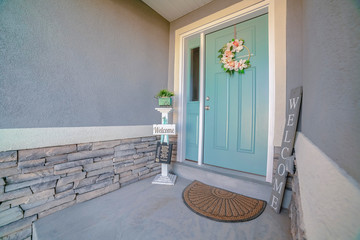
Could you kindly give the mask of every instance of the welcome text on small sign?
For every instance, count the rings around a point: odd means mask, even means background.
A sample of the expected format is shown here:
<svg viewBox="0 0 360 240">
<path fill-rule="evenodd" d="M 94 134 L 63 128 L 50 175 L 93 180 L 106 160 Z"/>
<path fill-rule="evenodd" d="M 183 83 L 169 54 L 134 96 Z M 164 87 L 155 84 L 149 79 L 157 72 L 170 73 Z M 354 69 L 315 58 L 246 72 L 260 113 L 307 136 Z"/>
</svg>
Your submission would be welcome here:
<svg viewBox="0 0 360 240">
<path fill-rule="evenodd" d="M 270 201 L 270 205 L 278 214 L 280 211 L 282 202 L 285 188 L 287 175 L 288 173 L 286 170 L 286 158 L 291 156 L 293 149 L 298 120 L 301 103 L 302 91 L 302 86 L 291 90 L 289 101 L 289 107 L 287 112 L 286 123 L 284 130 L 283 138 L 281 148 L 280 156 L 279 160 L 273 180 L 273 187 L 271 196 Z"/>
<path fill-rule="evenodd" d="M 176 135 L 176 129 L 175 124 L 153 124 L 153 135 Z"/>
</svg>

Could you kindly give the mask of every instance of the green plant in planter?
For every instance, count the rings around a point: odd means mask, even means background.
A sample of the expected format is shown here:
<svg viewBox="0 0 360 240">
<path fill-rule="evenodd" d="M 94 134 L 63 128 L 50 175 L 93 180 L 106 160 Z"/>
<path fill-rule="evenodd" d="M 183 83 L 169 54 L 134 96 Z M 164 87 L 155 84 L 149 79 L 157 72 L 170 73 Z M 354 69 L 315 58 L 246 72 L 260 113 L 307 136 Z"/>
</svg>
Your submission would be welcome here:
<svg viewBox="0 0 360 240">
<path fill-rule="evenodd" d="M 163 89 L 159 91 L 159 93 L 154 97 L 158 99 L 159 106 L 171 106 L 172 104 L 172 98 L 170 97 L 174 96 L 174 93 L 165 89 Z"/>
</svg>

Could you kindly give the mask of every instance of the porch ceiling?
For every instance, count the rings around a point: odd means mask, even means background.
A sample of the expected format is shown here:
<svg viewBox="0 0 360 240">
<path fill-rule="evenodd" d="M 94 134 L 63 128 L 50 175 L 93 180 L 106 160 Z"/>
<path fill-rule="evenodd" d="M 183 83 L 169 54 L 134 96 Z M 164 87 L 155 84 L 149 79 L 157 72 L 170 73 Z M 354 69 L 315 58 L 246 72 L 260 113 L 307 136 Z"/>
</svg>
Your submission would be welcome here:
<svg viewBox="0 0 360 240">
<path fill-rule="evenodd" d="M 141 0 L 162 16 L 170 22 L 175 20 L 199 8 L 208 3 L 214 1 L 212 0 Z"/>
</svg>

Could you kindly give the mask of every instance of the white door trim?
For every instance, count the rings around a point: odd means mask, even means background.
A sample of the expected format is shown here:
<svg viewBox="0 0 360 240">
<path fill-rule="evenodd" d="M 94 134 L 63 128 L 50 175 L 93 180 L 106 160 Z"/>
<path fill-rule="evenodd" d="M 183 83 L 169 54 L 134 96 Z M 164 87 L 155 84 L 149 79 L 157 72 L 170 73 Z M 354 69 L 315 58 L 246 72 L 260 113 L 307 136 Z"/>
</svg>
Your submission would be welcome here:
<svg viewBox="0 0 360 240">
<path fill-rule="evenodd" d="M 175 53 L 174 80 L 175 92 L 178 97 L 178 103 L 175 110 L 174 119 L 177 123 L 178 127 L 178 140 L 177 161 L 181 162 L 185 159 L 186 143 L 186 93 L 184 73 L 184 42 L 187 37 L 199 34 L 204 38 L 204 34 L 214 31 L 244 20 L 260 15 L 264 13 L 268 13 L 269 23 L 268 27 L 269 37 L 269 115 L 268 138 L 268 151 L 266 182 L 272 182 L 273 166 L 274 130 L 275 124 L 275 7 L 274 9 L 275 0 L 267 0 L 263 1 L 255 0 L 245 0 L 243 1 L 186 26 L 175 31 Z M 204 119 L 204 73 L 204 67 L 201 63 L 200 80 L 200 101 L 199 124 L 199 132 L 201 136 L 199 140 L 199 154 L 198 163 L 200 166 L 203 162 L 203 147 Z M 200 48 L 200 62 L 204 63 L 204 39 L 202 38 Z"/>
</svg>

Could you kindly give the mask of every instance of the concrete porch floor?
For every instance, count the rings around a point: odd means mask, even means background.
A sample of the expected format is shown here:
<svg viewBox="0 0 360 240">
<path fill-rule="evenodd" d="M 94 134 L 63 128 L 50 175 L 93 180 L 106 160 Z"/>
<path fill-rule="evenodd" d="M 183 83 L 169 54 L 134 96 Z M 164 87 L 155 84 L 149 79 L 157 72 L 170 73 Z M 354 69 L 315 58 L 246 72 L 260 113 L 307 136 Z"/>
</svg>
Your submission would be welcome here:
<svg viewBox="0 0 360 240">
<path fill-rule="evenodd" d="M 83 239 L 92 240 L 99 239 L 106 240 L 121 239 L 128 240 L 177 239 L 198 240 L 205 239 L 224 240 L 267 239 L 286 240 L 291 239 L 290 232 L 290 221 L 287 210 L 279 214 L 274 213 L 268 205 L 262 215 L 250 222 L 229 223 L 217 222 L 198 215 L 193 212 L 184 205 L 182 198 L 182 191 L 192 181 L 178 177 L 175 186 L 155 185 L 151 184 L 153 177 L 124 187 L 111 193 L 83 203 L 78 204 L 38 220 L 34 225 L 33 234 L 34 239 L 45 240 L 58 240 Z"/>
</svg>

